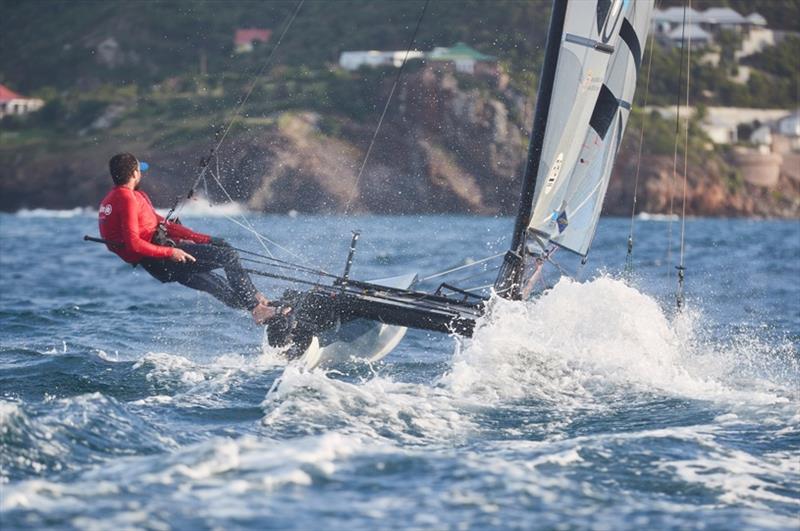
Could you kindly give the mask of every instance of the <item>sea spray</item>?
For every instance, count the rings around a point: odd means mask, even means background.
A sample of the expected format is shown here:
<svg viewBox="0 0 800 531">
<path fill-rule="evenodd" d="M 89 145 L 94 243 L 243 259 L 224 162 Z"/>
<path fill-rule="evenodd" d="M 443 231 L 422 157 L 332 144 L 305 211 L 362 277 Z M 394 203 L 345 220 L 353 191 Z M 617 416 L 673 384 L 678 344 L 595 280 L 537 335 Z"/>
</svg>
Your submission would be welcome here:
<svg viewBox="0 0 800 531">
<path fill-rule="evenodd" d="M 756 339 L 733 353 L 717 339 L 698 339 L 698 329 L 704 325 L 702 313 L 692 309 L 669 317 L 655 299 L 618 280 L 603 276 L 583 284 L 566 278 L 536 300 L 524 303 L 493 299 L 489 314 L 478 326 L 473 337 L 459 342 L 453 357 L 452 369 L 440 380 L 458 395 L 480 395 L 489 400 L 536 397 L 568 406 L 590 405 L 593 394 L 599 391 L 639 389 L 699 399 L 745 399 L 767 403 L 782 401 L 783 397 L 750 388 L 737 388 L 730 377 L 745 358 L 751 365 L 754 358 L 763 362 L 766 358 L 756 354 L 760 347 Z"/>
</svg>

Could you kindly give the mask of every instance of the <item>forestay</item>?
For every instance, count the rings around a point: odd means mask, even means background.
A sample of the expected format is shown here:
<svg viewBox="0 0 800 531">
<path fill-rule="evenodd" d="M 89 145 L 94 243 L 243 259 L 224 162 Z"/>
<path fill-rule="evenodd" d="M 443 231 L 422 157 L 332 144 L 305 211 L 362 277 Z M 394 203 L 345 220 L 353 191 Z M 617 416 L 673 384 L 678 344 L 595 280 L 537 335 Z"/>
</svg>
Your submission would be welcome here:
<svg viewBox="0 0 800 531">
<path fill-rule="evenodd" d="M 588 253 L 595 231 L 616 153 L 619 147 L 630 111 L 654 0 L 593 0 L 568 3 L 562 33 L 547 122 L 537 174 L 532 213 L 528 227 L 529 231 L 538 236 L 542 246 L 552 243 L 584 256 Z"/>
</svg>

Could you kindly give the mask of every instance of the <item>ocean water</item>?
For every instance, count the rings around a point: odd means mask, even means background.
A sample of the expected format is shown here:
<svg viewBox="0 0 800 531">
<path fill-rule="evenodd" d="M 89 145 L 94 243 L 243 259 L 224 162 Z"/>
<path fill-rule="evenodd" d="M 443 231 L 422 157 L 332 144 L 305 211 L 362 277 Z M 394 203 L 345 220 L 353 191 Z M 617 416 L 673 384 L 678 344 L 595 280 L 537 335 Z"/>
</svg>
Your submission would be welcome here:
<svg viewBox="0 0 800 531">
<path fill-rule="evenodd" d="M 549 289 L 534 302 L 516 303 L 498 300 L 470 340 L 411 330 L 397 349 L 380 363 L 310 371 L 286 362 L 245 315 L 178 285 L 163 285 L 81 237 L 96 232 L 94 212 L 80 210 L 64 212 L 32 211 L 0 215 L 0 523 L 3 529 L 477 529 L 799 529 L 800 517 L 800 229 L 798 222 L 688 219 L 686 230 L 686 311 L 674 311 L 676 249 L 667 257 L 669 223 L 661 219 L 637 219 L 633 275 L 623 275 L 629 220 L 603 218 L 589 263 L 581 270 L 566 256 L 555 256 L 562 268 L 579 275 L 570 281 L 551 268 L 545 278 Z M 245 221 L 297 256 L 270 247 L 277 255 L 336 272 L 343 270 L 351 228 L 362 231 L 352 276 L 365 279 L 417 271 L 421 276 L 505 251 L 512 219 L 453 217 L 287 217 L 247 214 Z M 223 216 L 238 213 L 224 209 L 187 217 L 186 224 L 255 251 L 261 249 L 254 236 Z M 492 271 L 461 271 L 448 280 L 466 287 L 490 283 Z M 278 294 L 286 285 L 270 279 L 256 279 L 267 295 Z M 679 224 L 672 225 L 672 242 L 679 238 Z"/>
</svg>

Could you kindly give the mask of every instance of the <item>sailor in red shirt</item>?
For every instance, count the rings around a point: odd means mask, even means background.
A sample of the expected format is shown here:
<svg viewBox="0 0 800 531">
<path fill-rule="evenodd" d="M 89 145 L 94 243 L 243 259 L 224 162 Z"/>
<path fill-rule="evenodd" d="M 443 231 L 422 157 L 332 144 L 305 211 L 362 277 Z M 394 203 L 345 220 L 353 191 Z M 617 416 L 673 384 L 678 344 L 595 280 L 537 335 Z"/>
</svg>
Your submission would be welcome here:
<svg viewBox="0 0 800 531">
<path fill-rule="evenodd" d="M 237 252 L 223 240 L 193 231 L 179 224 L 168 222 L 156 213 L 148 196 L 139 189 L 143 171 L 147 171 L 147 164 L 139 161 L 130 152 L 113 156 L 108 165 L 115 186 L 102 201 L 99 208 L 99 231 L 109 250 L 115 253 L 128 263 L 140 265 L 153 276 L 162 282 L 178 282 L 191 288 L 207 292 L 231 307 L 250 310 L 257 323 L 263 323 L 275 316 L 275 310 L 268 305 L 268 300 L 256 289 L 247 273 L 242 269 Z M 224 269 L 226 278 L 211 271 L 220 268 Z M 159 225 L 163 226 L 166 234 L 159 234 Z"/>
</svg>

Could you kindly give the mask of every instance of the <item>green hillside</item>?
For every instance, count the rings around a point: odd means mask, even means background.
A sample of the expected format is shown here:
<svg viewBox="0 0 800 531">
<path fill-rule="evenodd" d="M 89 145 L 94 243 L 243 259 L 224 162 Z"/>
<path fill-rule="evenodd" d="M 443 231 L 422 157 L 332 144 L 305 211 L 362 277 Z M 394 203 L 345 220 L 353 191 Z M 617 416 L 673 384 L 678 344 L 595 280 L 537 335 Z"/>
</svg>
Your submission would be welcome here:
<svg viewBox="0 0 800 531">
<path fill-rule="evenodd" d="M 175 76 L 199 74 L 201 53 L 206 57 L 208 75 L 218 77 L 228 73 L 240 74 L 257 67 L 267 50 L 271 48 L 299 3 L 279 0 L 266 2 L 180 1 L 114 2 L 82 1 L 29 1 L 3 0 L 4 15 L 0 21 L 4 52 L 0 61 L 0 81 L 28 94 L 49 86 L 57 89 L 90 88 L 103 83 L 143 85 Z M 318 69 L 337 60 L 342 50 L 375 49 L 405 49 L 426 3 L 419 0 L 390 1 L 306 0 L 275 56 L 275 63 Z M 537 68 L 549 15 L 549 2 L 431 0 L 416 39 L 416 48 L 424 50 L 463 41 L 483 52 L 503 58 L 515 73 Z M 273 31 L 272 41 L 259 52 L 240 57 L 233 53 L 233 38 L 236 28 L 263 27 Z M 119 43 L 123 64 L 102 67 L 97 58 L 97 46 L 110 36 Z"/>
</svg>

